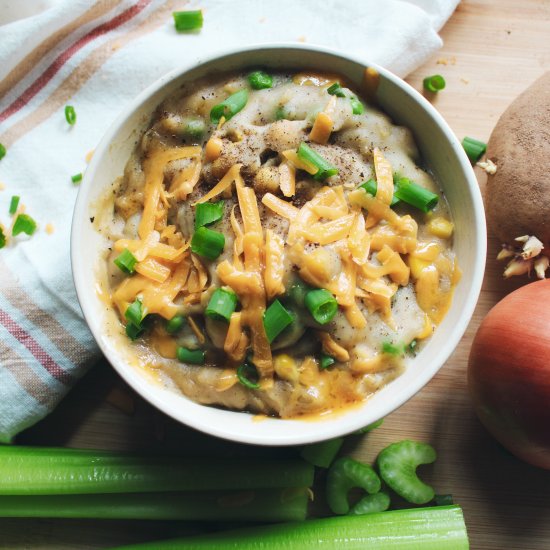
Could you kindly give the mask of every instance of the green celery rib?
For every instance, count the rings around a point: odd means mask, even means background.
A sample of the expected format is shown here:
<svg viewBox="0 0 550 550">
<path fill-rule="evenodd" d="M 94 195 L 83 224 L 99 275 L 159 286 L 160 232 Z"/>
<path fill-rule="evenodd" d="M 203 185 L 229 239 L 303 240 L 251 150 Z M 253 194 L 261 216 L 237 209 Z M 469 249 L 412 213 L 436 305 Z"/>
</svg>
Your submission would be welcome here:
<svg viewBox="0 0 550 550">
<path fill-rule="evenodd" d="M 297 523 L 242 529 L 207 535 L 120 547 L 118 550 L 233 550 L 237 548 L 241 550 L 286 550 L 293 548 L 304 550 L 319 550 L 319 547 L 347 550 L 362 550 L 370 548 L 381 550 L 397 549 L 402 550 L 467 550 L 469 546 L 466 529 L 461 509 L 457 506 L 419 508 L 390 511 L 361 516 L 343 516 L 325 519 L 311 520 Z"/>
<path fill-rule="evenodd" d="M 149 493 L 117 494 L 22 496 L 0 496 L 0 517 L 16 517 L 112 519 L 174 520 L 197 521 L 253 521 L 270 522 L 303 521 L 307 514 L 308 494 L 306 489 L 277 489 L 271 490 L 228 492 Z"/>
<path fill-rule="evenodd" d="M 109 452 L 62 449 L 43 449 L 20 447 L 0 447 L 0 495 L 38 495 L 180 491 L 235 490 L 265 489 L 312 486 L 314 467 L 298 459 L 261 460 L 257 459 L 243 465 L 243 460 L 229 459 L 166 457 L 139 457 Z"/>
</svg>

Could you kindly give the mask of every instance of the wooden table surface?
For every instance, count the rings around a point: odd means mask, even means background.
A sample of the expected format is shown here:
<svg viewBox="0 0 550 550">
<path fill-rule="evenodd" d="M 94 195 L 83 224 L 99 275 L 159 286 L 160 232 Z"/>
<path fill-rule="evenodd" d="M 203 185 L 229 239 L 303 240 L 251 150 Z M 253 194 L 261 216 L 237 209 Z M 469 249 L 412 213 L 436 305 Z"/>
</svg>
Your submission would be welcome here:
<svg viewBox="0 0 550 550">
<path fill-rule="evenodd" d="M 494 259 L 499 244 L 490 236 L 486 275 L 478 306 L 465 336 L 452 357 L 433 380 L 414 398 L 387 418 L 382 428 L 361 439 L 347 441 L 345 451 L 360 459 L 371 461 L 386 444 L 404 438 L 428 441 L 437 449 L 439 457 L 435 464 L 423 471 L 439 493 L 451 493 L 464 510 L 473 549 L 550 549 L 550 472 L 535 469 L 517 460 L 491 439 L 475 418 L 466 391 L 466 365 L 471 341 L 482 318 L 499 299 L 525 281 L 504 281 L 501 276 L 502 268 Z M 411 84 L 420 89 L 423 76 L 440 72 L 446 78 L 447 87 L 433 102 L 460 138 L 466 135 L 486 140 L 500 115 L 514 98 L 539 76 L 550 69 L 550 0 L 464 0 L 441 33 L 445 43 L 444 48 L 408 79 Z M 293 450 L 254 448 L 216 440 L 175 423 L 134 395 L 107 365 L 101 364 L 91 371 L 50 417 L 19 436 L 16 442 L 26 444 L 141 450 L 153 448 L 185 450 L 192 454 L 211 453 L 226 455 L 279 455 Z M 167 538 L 188 530 L 189 526 L 165 522 L 26 520 L 0 520 L 0 548 L 105 548 L 118 544 Z M 131 412 L 120 410 L 120 395 L 126 396 Z M 484 173 L 476 168 L 480 185 L 484 186 Z"/>
</svg>

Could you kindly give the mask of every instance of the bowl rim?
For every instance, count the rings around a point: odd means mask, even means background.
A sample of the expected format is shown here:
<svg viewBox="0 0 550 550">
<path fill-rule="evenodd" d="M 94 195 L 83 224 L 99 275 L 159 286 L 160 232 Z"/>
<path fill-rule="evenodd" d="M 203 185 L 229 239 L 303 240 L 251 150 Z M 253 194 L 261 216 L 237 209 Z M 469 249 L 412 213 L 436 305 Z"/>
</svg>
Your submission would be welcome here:
<svg viewBox="0 0 550 550">
<path fill-rule="evenodd" d="M 70 246 L 72 275 L 79 303 L 85 320 L 104 356 L 117 372 L 139 395 L 164 413 L 185 425 L 211 435 L 236 442 L 268 446 L 299 445 L 313 443 L 351 433 L 370 423 L 386 416 L 407 402 L 431 380 L 452 354 L 467 329 L 479 297 L 485 269 L 487 240 L 483 201 L 475 174 L 460 142 L 442 116 L 424 96 L 399 77 L 390 71 L 357 55 L 345 53 L 336 49 L 319 45 L 281 42 L 256 44 L 220 50 L 198 60 L 190 61 L 175 68 L 158 79 L 140 93 L 123 108 L 100 140 L 80 186 L 72 218 Z M 84 285 L 84 270 L 79 264 L 81 249 L 79 245 L 82 232 L 79 221 L 88 218 L 90 192 L 94 174 L 122 126 L 149 98 L 171 82 L 184 78 L 185 74 L 205 64 L 242 54 L 274 49 L 281 50 L 301 50 L 343 59 L 363 67 L 372 67 L 393 84 L 410 96 L 429 116 L 444 134 L 461 166 L 472 200 L 476 250 L 472 267 L 471 284 L 458 316 L 458 321 L 451 330 L 448 339 L 431 361 L 430 368 L 424 369 L 415 377 L 414 382 L 398 394 L 389 394 L 374 417 L 365 413 L 366 420 L 359 415 L 348 414 L 354 409 L 349 408 L 338 416 L 348 421 L 324 423 L 326 427 L 322 435 L 312 435 L 306 430 L 290 430 L 291 434 L 275 437 L 269 435 L 269 429 L 254 435 L 241 430 L 233 430 L 230 421 L 219 426 L 200 421 L 202 415 L 182 415 L 158 396 L 147 390 L 151 385 L 136 368 L 131 374 L 119 365 L 119 359 L 113 358 L 93 315 L 87 305 L 92 301 L 92 294 L 96 291 Z M 304 424 L 300 419 L 268 419 L 268 421 Z M 211 406 L 198 404 L 182 394 L 182 398 L 192 402 L 201 408 Z M 224 411 L 233 414 L 250 414 L 237 411 Z"/>
</svg>

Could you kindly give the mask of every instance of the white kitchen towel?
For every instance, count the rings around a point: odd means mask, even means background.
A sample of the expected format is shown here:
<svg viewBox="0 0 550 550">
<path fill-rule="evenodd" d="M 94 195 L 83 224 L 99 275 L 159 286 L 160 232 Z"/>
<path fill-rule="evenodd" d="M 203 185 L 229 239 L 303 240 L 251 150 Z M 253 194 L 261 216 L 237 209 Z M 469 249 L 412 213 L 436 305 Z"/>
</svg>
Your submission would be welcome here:
<svg viewBox="0 0 550 550">
<path fill-rule="evenodd" d="M 442 45 L 437 32 L 453 12 L 459 0 L 205 0 L 198 2 L 155 0 L 57 0 L 53 6 L 34 16 L 0 26 L 0 142 L 8 151 L 0 161 L 0 220 L 8 242 L 0 251 L 0 441 L 9 442 L 13 436 L 49 413 L 99 353 L 82 317 L 73 287 L 69 258 L 70 219 L 78 188 L 71 182 L 71 175 L 85 171 L 87 157 L 122 108 L 152 82 L 181 63 L 197 60 L 216 51 L 255 43 L 304 41 L 348 51 L 380 64 L 403 77 L 421 64 Z M 37 221 L 38 229 L 30 238 L 23 234 L 12 238 L 10 232 L 14 217 L 7 214 L 12 195 L 21 196 L 19 207 Z M 179 34 L 174 29 L 171 11 L 203 8 L 205 25 L 199 33 Z M 65 120 L 64 106 L 73 105 L 78 119 L 72 128 Z"/>
</svg>

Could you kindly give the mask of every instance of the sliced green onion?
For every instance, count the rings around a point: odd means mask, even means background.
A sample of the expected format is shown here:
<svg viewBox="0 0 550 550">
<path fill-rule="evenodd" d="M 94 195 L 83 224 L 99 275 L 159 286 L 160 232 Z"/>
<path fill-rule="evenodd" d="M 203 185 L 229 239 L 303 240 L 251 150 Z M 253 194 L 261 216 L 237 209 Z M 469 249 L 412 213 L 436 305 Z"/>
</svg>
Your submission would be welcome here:
<svg viewBox="0 0 550 550">
<path fill-rule="evenodd" d="M 232 314 L 235 311 L 238 299 L 236 294 L 231 290 L 219 288 L 214 291 L 205 310 L 205 315 L 215 320 L 225 321 L 229 322 Z"/>
<path fill-rule="evenodd" d="M 299 158 L 314 165 L 319 170 L 312 176 L 317 180 L 322 180 L 338 174 L 338 169 L 333 166 L 320 155 L 312 149 L 306 143 L 302 142 L 299 147 L 297 153 Z"/>
<path fill-rule="evenodd" d="M 433 209 L 438 203 L 439 199 L 438 195 L 423 187 L 406 178 L 398 178 L 394 196 L 404 202 L 426 213 Z"/>
<path fill-rule="evenodd" d="M 212 224 L 222 219 L 224 211 L 224 200 L 214 203 L 206 202 L 197 204 L 195 211 L 195 229 Z"/>
<path fill-rule="evenodd" d="M 321 548 L 345 550 L 371 549 L 382 550 L 410 549 L 435 550 L 466 550 L 470 547 L 463 515 L 460 506 L 444 507 L 412 508 L 388 511 L 360 516 L 343 516 L 248 528 L 176 539 L 165 540 L 120 547 L 116 550 L 235 550 L 284 549 L 317 550 Z"/>
<path fill-rule="evenodd" d="M 329 468 L 342 446 L 344 441 L 342 437 L 333 439 L 312 444 L 306 446 L 301 450 L 300 455 L 303 459 L 317 467 L 325 468 Z"/>
<path fill-rule="evenodd" d="M 144 331 L 144 328 L 140 326 L 137 326 L 132 323 L 128 323 L 126 326 L 125 330 L 126 334 L 132 341 L 137 339 Z"/>
<path fill-rule="evenodd" d="M 452 494 L 445 494 L 437 495 L 437 493 L 434 497 L 435 504 L 438 506 L 449 506 L 454 504 L 454 502 Z"/>
<path fill-rule="evenodd" d="M 138 261 L 131 251 L 126 248 L 121 253 L 114 261 L 118 268 L 125 273 L 130 274 L 134 273 L 135 269 L 134 268 Z"/>
<path fill-rule="evenodd" d="M 71 179 L 74 184 L 77 184 L 81 182 L 83 178 L 83 174 L 81 173 L 79 173 L 72 176 L 71 175 Z"/>
<path fill-rule="evenodd" d="M 332 357 L 326 354 L 322 354 L 320 360 L 320 367 L 322 370 L 326 369 L 335 364 L 336 360 Z"/>
<path fill-rule="evenodd" d="M 365 109 L 364 105 L 361 101 L 354 97 L 353 96 L 350 100 L 352 109 L 352 114 L 356 115 L 364 114 L 363 113 Z"/>
<path fill-rule="evenodd" d="M 266 335 L 270 345 L 280 333 L 287 327 L 294 322 L 295 316 L 283 306 L 279 300 L 274 300 L 272 304 L 267 308 L 264 314 L 263 322 Z"/>
<path fill-rule="evenodd" d="M 423 81 L 423 85 L 424 89 L 430 92 L 435 93 L 445 88 L 446 84 L 444 77 L 440 75 L 430 75 L 432 76 L 425 77 Z"/>
<path fill-rule="evenodd" d="M 345 97 L 345 94 L 341 86 L 338 82 L 334 82 L 327 90 L 327 94 L 334 95 L 338 97 L 343 98 Z"/>
<path fill-rule="evenodd" d="M 349 512 L 350 515 L 364 515 L 382 512 L 386 511 L 390 505 L 390 498 L 388 494 L 382 491 L 377 493 L 368 495 L 364 497 L 352 507 Z"/>
<path fill-rule="evenodd" d="M 0 144 L 0 160 L 5 157 L 7 150 L 5 146 L 1 143 Z"/>
<path fill-rule="evenodd" d="M 248 363 L 244 363 L 237 368 L 237 377 L 240 383 L 247 388 L 256 390 L 260 388 L 258 381 L 258 374 L 256 368 L 252 365 Z M 250 379 L 253 378 L 253 380 Z"/>
<path fill-rule="evenodd" d="M 12 196 L 11 199 L 9 209 L 9 214 L 12 215 L 16 213 L 19 204 L 20 198 L 19 196 Z"/>
<path fill-rule="evenodd" d="M 359 188 L 363 188 L 366 192 L 375 197 L 377 192 L 377 182 L 373 179 L 371 179 L 366 182 L 360 185 Z M 394 187 L 394 193 L 392 196 L 392 200 L 390 206 L 392 207 L 396 205 L 401 201 L 396 197 L 395 193 L 396 187 Z"/>
<path fill-rule="evenodd" d="M 167 322 L 165 327 L 167 332 L 170 334 L 174 334 L 180 331 L 186 322 L 186 318 L 181 314 L 177 314 Z"/>
<path fill-rule="evenodd" d="M 382 347 L 382 352 L 386 354 L 395 356 L 402 355 L 404 351 L 404 349 L 402 345 L 397 345 L 387 341 L 388 342 L 383 342 Z"/>
<path fill-rule="evenodd" d="M 28 235 L 32 235 L 35 231 L 37 227 L 37 225 L 33 218 L 26 214 L 19 214 L 16 219 L 12 231 L 12 235 L 15 236 L 21 233 L 24 233 Z"/>
<path fill-rule="evenodd" d="M 191 242 L 191 249 L 193 252 L 210 260 L 216 260 L 223 251 L 225 244 L 225 236 L 219 232 L 211 230 L 203 226 L 198 228 L 193 235 Z"/>
<path fill-rule="evenodd" d="M 329 470 L 326 483 L 326 495 L 328 504 L 332 512 L 337 515 L 348 514 L 350 510 L 350 505 L 348 499 L 348 494 L 351 489 L 355 487 L 363 489 L 370 495 L 380 492 L 381 482 L 378 476 L 372 467 L 368 465 L 348 457 L 343 457 L 335 461 Z M 368 498 L 368 496 L 362 498 Z"/>
<path fill-rule="evenodd" d="M 210 112 L 210 119 L 215 124 L 217 124 L 223 116 L 227 121 L 244 108 L 248 100 L 248 91 L 244 89 L 232 94 L 223 101 L 212 108 Z"/>
<path fill-rule="evenodd" d="M 281 458 L 271 459 L 256 457 L 243 464 L 242 458 L 220 457 L 202 457 L 199 461 L 195 457 L 173 456 L 140 456 L 121 452 L 59 448 L 0 445 L 0 461 L 2 468 L 0 479 L 0 495 L 47 495 L 129 493 L 148 493 L 152 492 L 245 490 L 309 487 L 313 483 L 314 467 L 300 459 Z"/>
<path fill-rule="evenodd" d="M 195 350 L 191 350 L 187 348 L 183 347 L 178 347 L 176 352 L 177 358 L 180 362 L 199 365 L 203 365 L 205 362 L 205 351 L 199 349 Z"/>
<path fill-rule="evenodd" d="M 6 244 L 6 238 L 4 233 L 2 227 L 0 227 L 0 249 L 4 248 Z"/>
<path fill-rule="evenodd" d="M 383 424 L 384 419 L 383 418 L 366 426 L 360 429 L 356 432 L 354 433 L 358 434 L 362 434 L 367 433 L 379 427 Z"/>
<path fill-rule="evenodd" d="M 390 488 L 410 503 L 419 504 L 427 503 L 434 498 L 434 491 L 432 487 L 421 481 L 416 473 L 416 468 L 422 464 L 429 464 L 435 461 L 437 455 L 433 447 L 425 443 L 405 440 L 390 445 L 381 451 L 377 459 L 380 475 Z"/>
<path fill-rule="evenodd" d="M 418 344 L 418 340 L 414 339 L 413 339 L 407 347 L 407 350 L 412 353 L 414 354 L 415 352 L 415 350 Z"/>
<path fill-rule="evenodd" d="M 313 289 L 308 285 L 301 279 L 297 278 L 292 284 L 287 292 L 287 295 L 292 302 L 299 307 L 304 307 L 304 302 L 306 293 Z"/>
<path fill-rule="evenodd" d="M 276 109 L 275 114 L 275 120 L 279 121 L 287 118 L 287 114 L 286 111 L 283 106 L 280 106 Z"/>
<path fill-rule="evenodd" d="M 202 10 L 189 10 L 187 11 L 181 11 L 173 12 L 173 16 L 176 30 L 179 32 L 183 32 L 197 30 L 203 27 L 203 15 Z"/>
<path fill-rule="evenodd" d="M 248 75 L 248 80 L 251 87 L 256 90 L 263 89 L 271 88 L 273 84 L 273 79 L 270 75 L 265 72 L 261 71 L 254 71 Z"/>
<path fill-rule="evenodd" d="M 326 324 L 332 320 L 338 309 L 338 305 L 334 296 L 327 289 L 315 289 L 306 293 L 304 300 L 304 304 L 316 322 L 322 325 Z"/>
<path fill-rule="evenodd" d="M 73 106 L 67 105 L 64 110 L 66 120 L 69 125 L 74 125 L 76 122 L 76 114 L 75 110 Z"/>
<path fill-rule="evenodd" d="M 487 146 L 485 143 L 470 137 L 464 137 L 462 141 L 462 145 L 468 157 L 472 164 L 476 163 L 486 151 Z"/>
<path fill-rule="evenodd" d="M 65 518 L 146 520 L 215 521 L 271 522 L 294 521 L 303 521 L 306 517 L 309 498 L 307 489 L 297 488 L 264 490 L 226 491 L 158 492 L 134 494 L 130 493 L 110 494 L 62 495 L 0 496 L 0 517 Z"/>
<path fill-rule="evenodd" d="M 125 317 L 128 322 L 134 325 L 139 328 L 141 328 L 141 324 L 145 316 L 142 301 L 138 298 L 125 310 Z"/>
<path fill-rule="evenodd" d="M 201 138 L 204 134 L 206 130 L 206 126 L 205 122 L 201 119 L 191 119 L 186 122 L 183 130 L 183 134 L 190 137 L 195 138 Z"/>
</svg>

